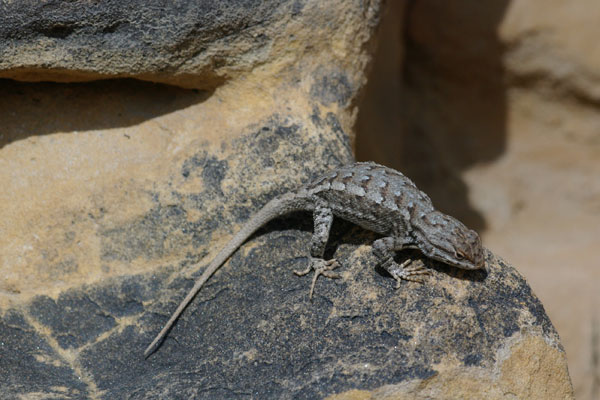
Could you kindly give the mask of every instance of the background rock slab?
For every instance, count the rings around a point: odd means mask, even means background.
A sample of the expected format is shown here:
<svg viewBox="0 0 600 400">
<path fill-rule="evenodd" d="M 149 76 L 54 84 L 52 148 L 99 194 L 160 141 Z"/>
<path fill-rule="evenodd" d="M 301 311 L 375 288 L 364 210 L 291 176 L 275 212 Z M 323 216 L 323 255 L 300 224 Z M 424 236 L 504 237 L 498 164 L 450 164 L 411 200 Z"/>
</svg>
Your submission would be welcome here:
<svg viewBox="0 0 600 400">
<path fill-rule="evenodd" d="M 377 21 L 379 1 L 347 3 L 336 1 L 325 3 L 312 0 L 250 1 L 238 0 L 180 1 L 173 3 L 158 1 L 105 1 L 101 2 L 52 0 L 41 2 L 19 0 L 0 3 L 0 77 L 31 81 L 49 80 L 67 82 L 129 77 L 201 89 L 213 88 L 267 64 L 285 63 L 290 66 L 319 54 L 324 46 L 332 46 L 339 57 L 331 57 L 332 64 L 343 61 L 349 53 L 359 53 Z"/>
</svg>

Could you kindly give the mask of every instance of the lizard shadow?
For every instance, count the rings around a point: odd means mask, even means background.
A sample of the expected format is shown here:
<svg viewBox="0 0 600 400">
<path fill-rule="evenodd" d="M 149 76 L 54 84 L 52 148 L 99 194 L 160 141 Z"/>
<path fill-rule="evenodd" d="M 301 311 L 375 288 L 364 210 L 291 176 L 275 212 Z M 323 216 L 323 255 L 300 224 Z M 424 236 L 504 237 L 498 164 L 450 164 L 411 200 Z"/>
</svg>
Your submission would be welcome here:
<svg viewBox="0 0 600 400">
<path fill-rule="evenodd" d="M 339 218 L 334 218 L 324 256 L 327 260 L 333 258 L 340 245 L 348 245 L 357 246 L 366 244 L 370 246 L 376 240 L 383 236 L 365 229 L 353 223 Z M 487 269 L 475 270 L 466 270 L 451 266 L 429 258 L 416 249 L 408 249 L 396 252 L 394 259 L 399 263 L 409 258 L 415 261 L 422 261 L 427 268 L 457 279 L 478 282 L 484 281 L 488 275 Z M 312 213 L 304 211 L 298 211 L 275 219 L 266 224 L 251 236 L 249 240 L 268 233 L 281 230 L 294 229 L 312 234 L 313 230 Z M 378 264 L 373 256 L 373 268 L 380 276 L 392 278 L 386 270 Z M 308 257 L 309 253 L 301 255 Z M 307 242 L 307 251 L 309 246 L 309 242 Z"/>
</svg>

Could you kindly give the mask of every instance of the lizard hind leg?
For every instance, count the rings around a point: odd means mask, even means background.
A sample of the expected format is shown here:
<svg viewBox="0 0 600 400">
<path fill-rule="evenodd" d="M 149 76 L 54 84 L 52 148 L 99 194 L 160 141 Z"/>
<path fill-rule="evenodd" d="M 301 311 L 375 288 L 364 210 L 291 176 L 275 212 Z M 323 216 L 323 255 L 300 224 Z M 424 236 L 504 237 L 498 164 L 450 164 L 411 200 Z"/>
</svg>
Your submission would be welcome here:
<svg viewBox="0 0 600 400">
<path fill-rule="evenodd" d="M 311 299 L 314 292 L 314 288 L 318 277 L 321 275 L 335 279 L 340 278 L 339 274 L 332 272 L 332 270 L 340 266 L 339 262 L 335 259 L 325 260 L 323 258 L 331 227 L 333 220 L 333 211 L 324 203 L 317 202 L 313 213 L 314 223 L 314 231 L 311 240 L 311 257 L 308 267 L 302 271 L 294 271 L 295 275 L 302 276 L 308 274 L 311 270 L 315 271 L 312 281 L 309 297 Z"/>
</svg>

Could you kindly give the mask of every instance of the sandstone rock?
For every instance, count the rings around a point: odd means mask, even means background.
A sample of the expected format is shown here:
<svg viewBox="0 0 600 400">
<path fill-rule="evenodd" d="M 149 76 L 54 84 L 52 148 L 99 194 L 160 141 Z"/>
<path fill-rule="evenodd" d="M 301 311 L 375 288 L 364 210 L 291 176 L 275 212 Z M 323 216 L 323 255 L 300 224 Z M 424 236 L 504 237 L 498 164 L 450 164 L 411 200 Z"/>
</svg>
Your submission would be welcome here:
<svg viewBox="0 0 600 400">
<path fill-rule="evenodd" d="M 246 8 L 234 3 L 218 18 L 204 20 L 200 9 L 188 2 L 176 10 L 131 5 L 129 14 L 111 17 L 112 3 L 96 5 L 87 2 L 35 4 L 18 1 L 2 4 L 3 63 L 3 76 L 35 81 L 50 79 L 72 81 L 125 76 L 199 88 L 192 90 L 127 80 L 73 84 L 0 82 L 0 272 L 0 397 L 49 398 L 188 398 L 378 396 L 383 398 L 437 394 L 512 393 L 525 397 L 551 391 L 568 399 L 570 389 L 563 352 L 555 332 L 542 307 L 520 275 L 490 253 L 488 272 L 464 273 L 427 260 L 420 260 L 435 271 L 427 285 L 407 284 L 395 292 L 393 280 L 375 267 L 368 245 L 375 237 L 347 223 L 335 223 L 330 249 L 345 265 L 341 282 L 319 280 L 314 301 L 308 301 L 309 277 L 298 278 L 290 271 L 304 267 L 312 223 L 301 213 L 272 222 L 248 241 L 213 278 L 181 318 L 157 353 L 145 360 L 141 354 L 212 255 L 253 212 L 271 198 L 328 169 L 352 161 L 350 141 L 379 3 L 298 2 Z M 206 22 L 191 29 L 183 16 L 187 13 Z"/>
<path fill-rule="evenodd" d="M 125 80 L 66 85 L 47 83 L 29 84 L 0 80 L 0 185 L 0 200 L 4 206 L 0 211 L 0 264 L 3 270 L 0 304 L 17 303 L 39 292 L 57 294 L 70 286 L 96 282 L 106 277 L 151 269 L 161 262 L 179 256 L 193 241 L 168 236 L 158 222 L 151 221 L 148 213 L 161 213 L 156 204 L 180 205 L 180 198 L 173 197 L 176 190 L 190 196 L 206 185 L 214 185 L 224 178 L 227 187 L 238 184 L 227 177 L 185 177 L 194 162 L 204 168 L 203 161 L 220 168 L 224 154 L 232 153 L 232 140 L 245 135 L 256 150 L 237 147 L 238 156 L 254 157 L 243 162 L 264 163 L 263 171 L 250 177 L 263 193 L 285 187 L 291 187 L 327 166 L 349 159 L 347 138 L 355 119 L 355 99 L 364 81 L 364 70 L 369 58 L 368 50 L 378 18 L 378 2 L 355 4 L 340 8 L 336 1 L 325 5 L 315 1 L 280 5 L 290 14 L 273 20 L 279 29 L 255 28 L 286 40 L 271 48 L 267 59 L 200 92 Z M 3 18 L 16 25 L 4 33 L 33 28 L 49 21 L 67 20 L 76 25 L 70 34 L 55 38 L 47 51 L 58 53 L 83 36 L 92 42 L 94 30 L 81 22 L 97 11 L 99 23 L 108 17 L 98 9 L 113 4 L 69 3 L 48 2 L 43 5 L 17 1 L 3 4 Z M 65 60 L 79 64 L 70 69 L 64 65 L 44 64 L 33 76 L 34 80 L 50 79 L 58 70 L 66 80 L 76 80 L 80 70 L 95 70 L 94 58 L 70 57 Z M 128 239 L 122 231 L 119 255 L 106 256 L 106 232 L 117 232 L 124 223 L 137 220 L 140 232 Z M 114 50 L 97 62 L 111 63 L 134 58 L 116 50 L 128 45 L 114 38 L 95 41 L 94 51 Z M 318 151 L 306 146 L 305 163 L 298 166 L 298 155 L 289 146 L 304 144 L 308 137 L 326 142 L 334 140 L 343 151 Z M 237 23 L 238 30 L 221 39 L 237 51 L 226 67 L 244 69 L 247 52 L 233 45 L 248 34 Z M 36 34 L 17 35 L 20 45 L 1 43 L 28 55 L 26 59 L 43 60 L 46 54 L 36 47 Z M 131 30 L 131 39 L 148 34 L 139 24 L 163 26 L 167 32 L 153 32 L 160 36 L 179 28 L 142 18 L 129 25 L 116 17 L 109 23 Z M 158 58 L 147 60 L 174 83 L 181 77 Z M 257 10 L 245 10 L 243 15 L 259 18 L 264 14 L 283 13 L 282 8 L 257 6 Z M 121 66 L 128 74 L 91 74 L 86 79 L 113 76 L 140 76 L 138 69 Z M 180 9 L 167 9 L 165 13 L 186 17 L 182 10 L 197 7 L 187 2 Z M 239 18 L 237 7 L 224 7 L 222 18 Z M 281 146 L 268 135 L 273 128 L 287 146 Z M 23 13 L 30 14 L 36 24 L 23 24 Z M 288 131 L 306 138 L 289 142 Z M 270 160 L 261 162 L 254 154 L 263 151 Z M 119 10 L 130 10 L 136 17 L 138 9 L 119 6 Z M 204 79 L 203 71 L 197 70 L 193 79 Z M 200 42 L 215 38 L 209 35 L 196 37 Z M 224 76 L 218 67 L 214 66 L 210 72 Z M 188 220 L 197 221 L 200 215 L 187 215 Z M 238 199 L 239 204 L 248 204 L 249 199 Z"/>
</svg>

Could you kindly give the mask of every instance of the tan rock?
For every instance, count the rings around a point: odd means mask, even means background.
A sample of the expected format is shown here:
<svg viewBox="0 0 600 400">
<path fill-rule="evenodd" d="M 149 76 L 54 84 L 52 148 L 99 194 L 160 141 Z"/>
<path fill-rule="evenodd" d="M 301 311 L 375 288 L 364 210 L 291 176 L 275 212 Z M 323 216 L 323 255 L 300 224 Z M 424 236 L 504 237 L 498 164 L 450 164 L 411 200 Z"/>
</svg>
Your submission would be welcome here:
<svg viewBox="0 0 600 400">
<path fill-rule="evenodd" d="M 331 400 L 377 400 L 450 399 L 482 398 L 489 399 L 574 399 L 564 353 L 550 346 L 544 341 L 536 337 L 516 335 L 518 337 L 508 338 L 507 343 L 513 343 L 506 349 L 500 350 L 497 355 L 499 361 L 493 369 L 466 368 L 455 361 L 444 362 L 436 366 L 436 375 L 426 380 L 410 380 L 397 385 L 388 385 L 369 391 L 353 390 L 327 397 Z"/>
<path fill-rule="evenodd" d="M 30 48 L 3 44 L 18 51 L 17 58 L 3 57 L 4 76 L 30 80 L 57 79 L 56 72 L 67 81 L 115 76 L 128 76 L 190 86 L 210 87 L 210 91 L 196 92 L 126 81 L 72 85 L 41 84 L 31 85 L 2 81 L 0 88 L 3 130 L 0 139 L 0 185 L 6 189 L 0 193 L 0 201 L 6 205 L 0 212 L 0 249 L 3 278 L 0 283 L 0 304 L 87 283 L 110 276 L 152 269 L 145 252 L 156 251 L 162 262 L 185 251 L 180 238 L 158 243 L 159 250 L 139 249 L 135 255 L 106 259 L 103 233 L 154 210 L 159 199 L 170 204 L 180 199 L 170 199 L 172 190 L 182 190 L 187 193 L 202 189 L 202 180 L 180 178 L 182 162 L 202 151 L 227 153 L 226 146 L 236 137 L 249 134 L 264 124 L 275 126 L 278 119 L 286 126 L 314 135 L 315 127 L 300 127 L 300 121 L 319 123 L 333 111 L 337 114 L 324 125 L 335 135 L 350 131 L 356 114 L 353 101 L 364 81 L 364 70 L 369 58 L 367 48 L 377 20 L 378 2 L 346 7 L 341 13 L 339 5 L 313 2 L 294 5 L 288 2 L 268 12 L 264 9 L 244 11 L 256 18 L 269 14 L 271 27 L 255 27 L 226 41 L 211 36 L 197 40 L 213 40 L 214 49 L 208 52 L 232 58 L 221 67 L 207 72 L 227 78 L 227 84 L 220 78 L 220 86 L 195 84 L 205 79 L 206 66 L 186 62 L 179 65 L 183 71 L 143 72 L 131 66 L 140 64 L 131 54 L 119 50 L 120 42 L 109 42 L 82 29 L 70 6 L 57 10 L 73 20 L 75 30 L 66 37 L 55 37 L 40 50 L 36 39 L 30 39 Z M 258 176 L 252 176 L 263 191 L 276 189 L 279 182 L 273 176 L 299 170 L 286 152 L 272 155 L 272 165 Z M 65 48 L 78 49 L 75 39 L 104 42 L 107 57 L 61 58 Z M 238 44 L 267 31 L 269 38 L 268 51 L 258 58 Z M 28 66 L 27 75 L 20 75 L 19 59 L 39 62 L 39 67 Z M 30 8 L 18 1 L 7 6 L 17 14 L 30 12 Z M 167 68 L 159 62 L 164 55 L 157 49 L 156 60 L 143 59 L 153 68 Z M 51 25 L 53 5 L 47 5 L 46 11 Z M 86 4 L 81 12 L 88 17 L 93 10 Z M 223 177 L 226 185 L 236 185 L 233 177 Z M 158 238 L 144 237 L 130 240 L 141 242 Z M 231 8 L 229 17 L 240 18 Z M 201 62 L 214 63 L 214 56 Z M 298 177 L 288 187 L 300 182 Z M 286 14 L 293 5 L 295 12 Z"/>
</svg>

